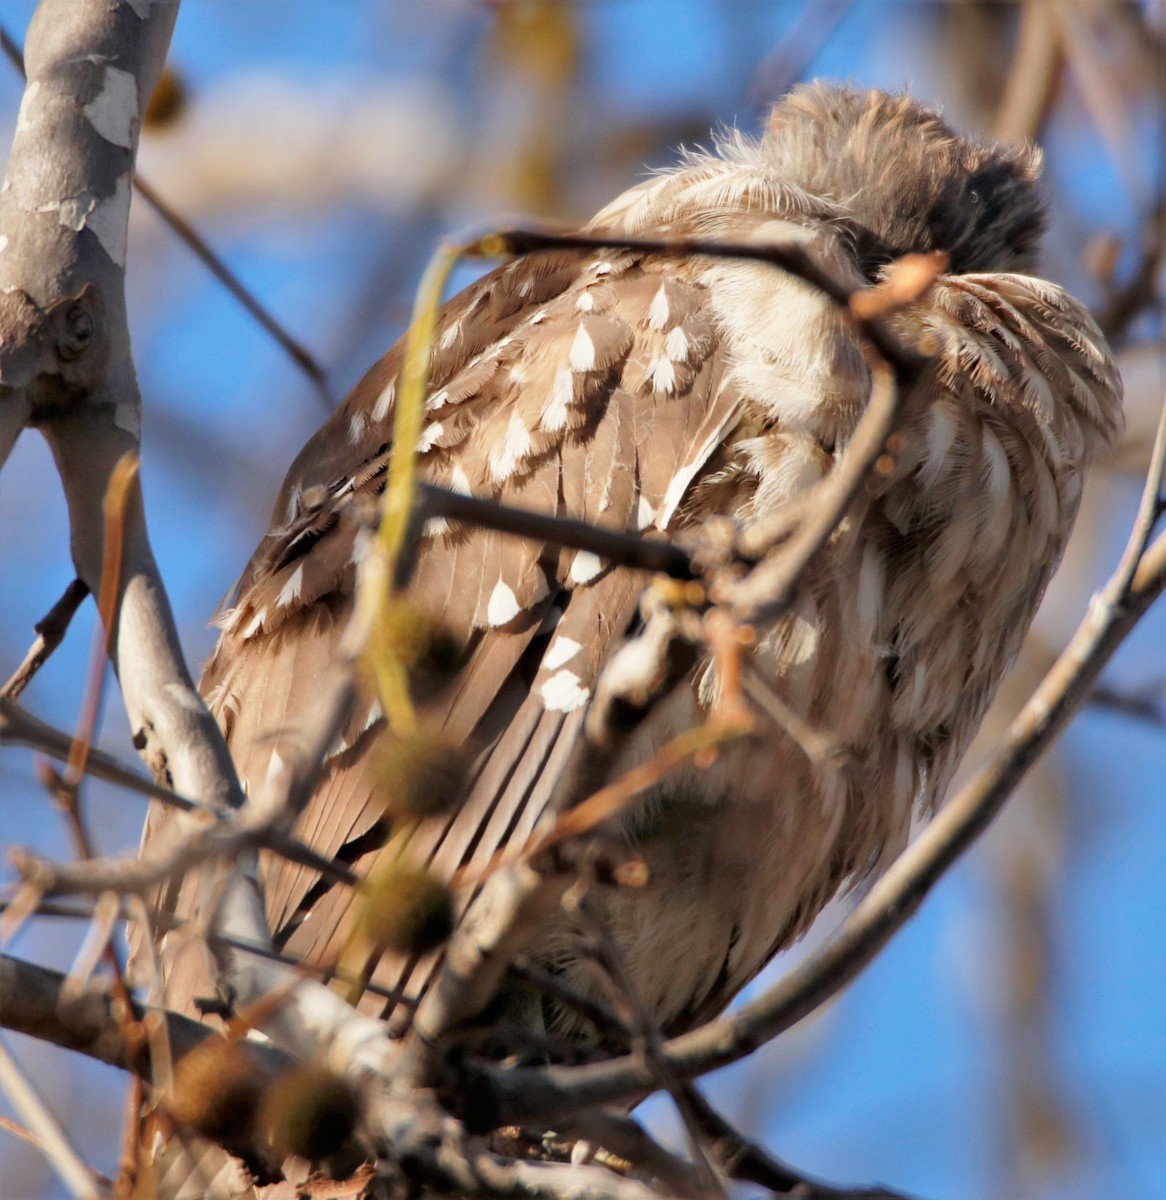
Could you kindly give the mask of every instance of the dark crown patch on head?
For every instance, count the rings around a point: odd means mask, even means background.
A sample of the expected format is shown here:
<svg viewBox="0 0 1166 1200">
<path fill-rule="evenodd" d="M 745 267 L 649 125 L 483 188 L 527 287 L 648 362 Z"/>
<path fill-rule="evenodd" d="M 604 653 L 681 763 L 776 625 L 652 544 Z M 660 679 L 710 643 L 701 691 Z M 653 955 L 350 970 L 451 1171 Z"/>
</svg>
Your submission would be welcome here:
<svg viewBox="0 0 1166 1200">
<path fill-rule="evenodd" d="M 952 273 L 1034 270 L 1046 214 L 1038 183 L 1042 157 L 1037 147 L 980 141 L 956 134 L 939 115 L 906 95 L 810 83 L 796 89 L 770 110 L 763 145 L 775 168 L 807 192 L 836 203 L 843 212 L 865 272 L 873 278 L 884 264 L 906 253 L 940 250 L 948 255 Z"/>
</svg>

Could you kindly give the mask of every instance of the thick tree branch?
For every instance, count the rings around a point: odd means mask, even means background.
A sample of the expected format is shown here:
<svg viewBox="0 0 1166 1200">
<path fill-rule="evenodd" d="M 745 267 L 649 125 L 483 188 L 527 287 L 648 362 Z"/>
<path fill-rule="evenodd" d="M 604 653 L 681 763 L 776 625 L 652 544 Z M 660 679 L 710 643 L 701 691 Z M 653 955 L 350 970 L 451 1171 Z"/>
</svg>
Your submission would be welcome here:
<svg viewBox="0 0 1166 1200">
<path fill-rule="evenodd" d="M 92 980 L 81 988 L 65 988 L 67 977 L 55 971 L 5 955 L 0 955 L 0 1026 L 131 1072 L 150 1082 L 149 1058 L 125 1046 L 121 1025 L 113 1011 L 113 999 L 103 980 Z M 180 1057 L 212 1034 L 207 1026 L 173 1013 L 166 1013 L 166 1022 L 175 1058 Z M 267 1064 L 273 1075 L 290 1063 L 287 1057 L 267 1044 L 256 1043 L 257 1061 Z M 133 1019 L 143 1020 L 147 1011 L 142 1005 L 133 1004 Z"/>
<path fill-rule="evenodd" d="M 52 447 L 69 505 L 71 546 L 80 581 L 95 594 L 100 588 L 103 555 L 102 503 L 118 460 L 138 447 L 141 401 L 131 357 L 125 309 L 124 276 L 131 179 L 142 108 L 161 70 L 178 5 L 158 3 L 139 16 L 140 5 L 44 0 L 30 26 L 27 53 L 28 80 L 0 204 L 0 226 L 7 245 L 0 259 L 0 288 L 9 302 L 0 314 L 0 410 L 23 404 Z M 150 549 L 140 494 L 135 485 L 128 505 L 121 579 L 109 641 L 135 737 L 149 764 L 177 788 L 223 807 L 236 806 L 242 799 L 221 733 L 196 694 L 183 660 L 170 609 Z"/>
<path fill-rule="evenodd" d="M 126 322 L 124 278 L 131 184 L 143 108 L 161 71 L 177 10 L 177 2 L 144 5 L 138 0 L 42 0 L 29 29 L 25 58 L 28 78 L 0 205 L 0 452 L 6 452 L 25 421 L 41 429 L 53 452 L 68 504 L 71 548 L 78 577 L 95 595 L 100 592 L 105 546 L 102 507 L 119 461 L 138 450 L 142 408 Z M 136 481 L 128 497 L 121 537 L 120 578 L 109 608 L 108 649 L 119 679 L 136 745 L 155 775 L 174 791 L 223 812 L 241 808 L 244 800 L 222 733 L 200 697 L 185 665 L 168 599 L 150 548 L 141 494 Z M 223 931 L 246 941 L 269 941 L 255 854 L 248 850 L 237 858 L 216 906 Z M 350 1012 L 328 989 L 306 982 L 302 991 L 324 993 L 317 1007 L 283 1005 L 275 1016 L 283 1034 L 314 1050 Z M 287 982 L 285 970 L 253 957 L 229 956 L 233 984 L 245 1002 Z"/>
</svg>

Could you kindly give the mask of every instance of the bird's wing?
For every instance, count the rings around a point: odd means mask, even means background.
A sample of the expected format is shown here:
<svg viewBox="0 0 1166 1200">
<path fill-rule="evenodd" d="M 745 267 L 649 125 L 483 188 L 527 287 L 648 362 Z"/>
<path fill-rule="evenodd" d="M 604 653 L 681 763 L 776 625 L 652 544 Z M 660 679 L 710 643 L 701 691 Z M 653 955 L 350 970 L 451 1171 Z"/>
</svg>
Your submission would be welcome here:
<svg viewBox="0 0 1166 1200">
<path fill-rule="evenodd" d="M 740 404 L 725 369 L 726 353 L 694 270 L 629 252 L 531 254 L 491 273 L 445 306 L 438 326 L 419 472 L 424 480 L 486 498 L 625 530 L 666 529 L 680 495 L 734 425 Z M 453 819 L 428 819 L 410 843 L 444 875 L 469 862 L 485 862 L 497 848 L 528 832 L 546 804 L 580 729 L 582 711 L 605 655 L 633 617 L 644 576 L 611 568 L 586 552 L 562 551 L 494 532 L 437 524 L 427 529 L 409 596 L 471 648 L 464 671 L 426 717 L 479 750 L 471 792 Z M 395 346 L 306 446 L 288 474 L 270 531 L 245 571 L 201 687 L 225 731 L 245 787 L 258 788 L 275 762 L 286 761 L 315 713 L 321 687 L 349 610 L 362 537 L 342 512 L 351 497 L 376 495 L 383 487 L 402 346 Z M 368 747 L 385 723 L 375 700 L 360 700 L 296 832 L 320 853 L 367 867 L 382 806 Z M 264 873 L 272 936 L 291 953 L 318 958 L 337 950 L 345 890 L 325 887 L 311 870 L 272 858 Z"/>
</svg>

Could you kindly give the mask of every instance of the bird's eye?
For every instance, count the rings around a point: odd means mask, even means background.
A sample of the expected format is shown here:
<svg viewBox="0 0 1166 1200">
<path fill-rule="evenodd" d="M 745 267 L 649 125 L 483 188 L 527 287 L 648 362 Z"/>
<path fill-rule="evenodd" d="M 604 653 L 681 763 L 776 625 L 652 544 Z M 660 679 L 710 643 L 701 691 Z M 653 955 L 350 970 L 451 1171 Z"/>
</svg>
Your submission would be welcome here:
<svg viewBox="0 0 1166 1200">
<path fill-rule="evenodd" d="M 981 203 L 982 197 L 980 191 L 976 188 L 971 188 L 966 195 L 969 203 L 977 206 Z"/>
</svg>

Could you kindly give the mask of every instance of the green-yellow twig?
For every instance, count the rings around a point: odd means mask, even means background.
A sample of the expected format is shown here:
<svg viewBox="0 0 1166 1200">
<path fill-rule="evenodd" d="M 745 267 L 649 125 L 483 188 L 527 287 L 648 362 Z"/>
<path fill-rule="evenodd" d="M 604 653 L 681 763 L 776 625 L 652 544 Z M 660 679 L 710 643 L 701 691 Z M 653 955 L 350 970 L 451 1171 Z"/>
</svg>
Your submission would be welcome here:
<svg viewBox="0 0 1166 1200">
<path fill-rule="evenodd" d="M 392 567 L 402 548 L 413 505 L 416 470 L 416 450 L 420 437 L 427 387 L 431 348 L 445 285 L 451 271 L 464 252 L 460 245 L 446 241 L 438 249 L 427 266 L 417 291 L 412 322 L 407 334 L 404 366 L 396 400 L 392 455 L 389 467 L 379 539 Z"/>
<path fill-rule="evenodd" d="M 395 405 L 393 443 L 379 529 L 373 551 L 366 563 L 356 600 L 353 628 L 361 639 L 361 650 L 375 624 L 396 600 L 393 594 L 396 564 L 403 549 L 414 502 L 417 451 L 424 414 L 431 349 L 445 284 L 463 249 L 455 243 L 444 242 L 430 260 L 417 291 L 412 322 L 407 333 L 405 359 Z M 383 652 L 371 657 L 369 663 L 381 703 L 393 732 L 406 736 L 416 728 L 405 669 L 394 655 Z"/>
<path fill-rule="evenodd" d="M 407 671 L 398 654 L 382 643 L 373 654 L 368 651 L 370 636 L 399 598 L 395 595 L 396 568 L 407 537 L 415 497 L 417 449 L 423 424 L 432 344 L 444 290 L 450 272 L 465 250 L 458 244 L 446 241 L 438 248 L 426 268 L 416 294 L 412 321 L 406 337 L 405 359 L 396 396 L 391 453 L 379 527 L 372 549 L 362 568 L 352 617 L 345 634 L 343 652 L 363 658 L 393 734 L 406 737 L 416 730 L 416 718 L 409 690 Z M 382 849 L 370 876 L 389 859 L 400 857 L 416 829 L 414 821 L 399 829 Z M 342 970 L 349 970 L 355 952 L 363 959 L 368 957 L 354 924 L 337 959 Z M 348 998 L 353 1004 L 363 991 L 361 962 L 357 963 Z M 367 888 L 361 887 L 350 898 L 350 902 L 365 902 Z"/>
</svg>

